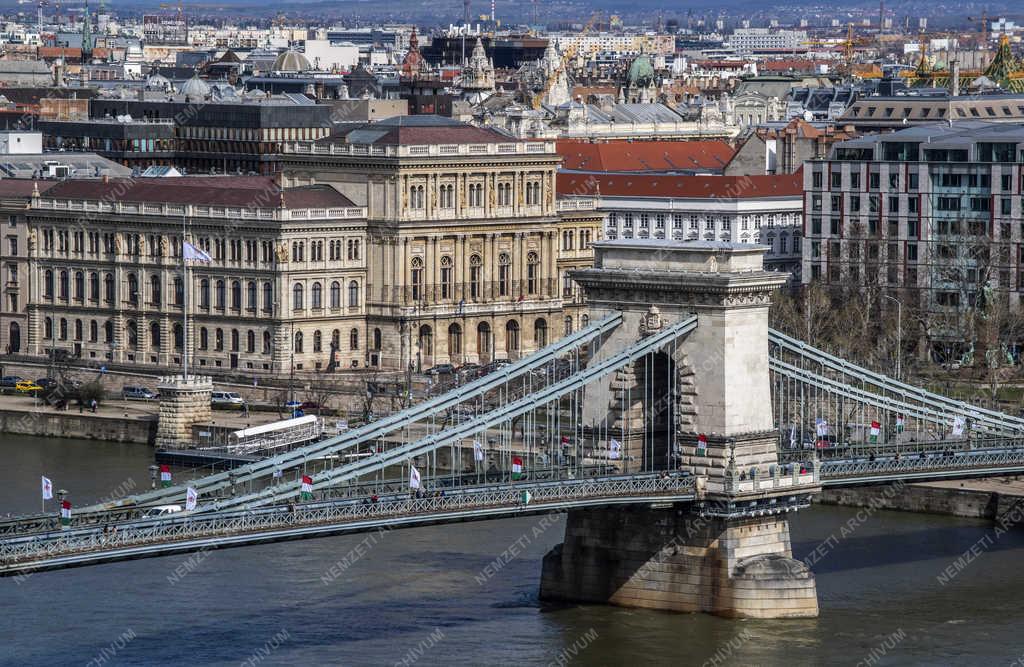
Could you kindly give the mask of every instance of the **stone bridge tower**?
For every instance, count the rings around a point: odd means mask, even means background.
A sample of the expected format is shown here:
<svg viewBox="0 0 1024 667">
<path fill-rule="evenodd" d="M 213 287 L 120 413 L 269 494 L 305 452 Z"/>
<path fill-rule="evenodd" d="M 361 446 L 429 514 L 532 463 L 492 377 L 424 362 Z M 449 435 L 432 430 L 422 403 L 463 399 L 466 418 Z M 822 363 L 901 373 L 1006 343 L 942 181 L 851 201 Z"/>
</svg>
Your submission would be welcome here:
<svg viewBox="0 0 1024 667">
<path fill-rule="evenodd" d="M 622 443 L 624 470 L 684 469 L 698 476 L 698 502 L 680 507 L 583 510 L 570 513 L 564 542 L 545 557 L 541 591 L 542 598 L 615 604 L 678 611 L 704 611 L 728 616 L 768 618 L 817 616 L 815 580 L 804 564 L 792 559 L 786 513 L 805 505 L 818 489 L 814 471 L 786 470 L 779 464 L 771 406 L 767 340 L 770 293 L 786 282 L 784 276 L 763 270 L 763 247 L 749 244 L 620 240 L 597 243 L 595 267 L 572 274 L 584 289 L 594 321 L 617 309 L 624 322 L 594 346 L 593 359 L 610 357 L 639 338 L 695 314 L 698 326 L 686 337 L 616 373 L 608 384 L 588 386 L 582 424 Z"/>
</svg>

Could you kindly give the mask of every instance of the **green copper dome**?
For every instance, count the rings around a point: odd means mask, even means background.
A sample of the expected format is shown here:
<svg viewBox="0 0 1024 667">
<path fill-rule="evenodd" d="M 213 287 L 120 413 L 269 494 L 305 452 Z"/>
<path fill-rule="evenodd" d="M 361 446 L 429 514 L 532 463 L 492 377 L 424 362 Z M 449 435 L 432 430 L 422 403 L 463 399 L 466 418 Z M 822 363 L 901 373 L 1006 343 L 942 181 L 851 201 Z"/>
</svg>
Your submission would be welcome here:
<svg viewBox="0 0 1024 667">
<path fill-rule="evenodd" d="M 646 56 L 638 56 L 632 63 L 628 71 L 627 80 L 628 84 L 632 86 L 646 86 L 654 81 L 655 74 L 653 66 Z"/>
</svg>

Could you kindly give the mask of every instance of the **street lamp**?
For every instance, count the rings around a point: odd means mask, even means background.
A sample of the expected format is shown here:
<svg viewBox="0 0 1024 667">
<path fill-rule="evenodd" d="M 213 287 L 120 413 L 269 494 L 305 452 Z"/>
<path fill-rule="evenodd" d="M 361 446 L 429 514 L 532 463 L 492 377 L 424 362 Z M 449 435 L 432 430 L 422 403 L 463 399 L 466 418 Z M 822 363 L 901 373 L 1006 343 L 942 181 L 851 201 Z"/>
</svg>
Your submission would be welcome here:
<svg viewBox="0 0 1024 667">
<path fill-rule="evenodd" d="M 154 464 L 149 466 L 149 468 L 151 479 L 151 489 L 156 489 L 156 477 L 157 479 L 158 466 Z"/>
<path fill-rule="evenodd" d="M 897 381 L 901 381 L 902 332 L 902 304 L 900 300 L 894 297 L 882 293 L 883 298 L 888 299 L 896 303 L 897 307 L 897 343 L 896 366 L 896 377 Z"/>
</svg>

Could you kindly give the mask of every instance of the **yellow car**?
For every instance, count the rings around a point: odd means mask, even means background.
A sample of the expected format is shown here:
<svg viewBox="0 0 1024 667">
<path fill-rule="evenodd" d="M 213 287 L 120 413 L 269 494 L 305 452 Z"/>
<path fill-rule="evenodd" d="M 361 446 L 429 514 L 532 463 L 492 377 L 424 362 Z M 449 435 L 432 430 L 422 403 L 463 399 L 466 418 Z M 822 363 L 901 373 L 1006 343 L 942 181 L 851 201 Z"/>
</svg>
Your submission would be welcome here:
<svg viewBox="0 0 1024 667">
<path fill-rule="evenodd" d="M 25 380 L 16 383 L 15 390 L 21 393 L 32 393 L 42 391 L 43 387 L 33 381 Z"/>
</svg>

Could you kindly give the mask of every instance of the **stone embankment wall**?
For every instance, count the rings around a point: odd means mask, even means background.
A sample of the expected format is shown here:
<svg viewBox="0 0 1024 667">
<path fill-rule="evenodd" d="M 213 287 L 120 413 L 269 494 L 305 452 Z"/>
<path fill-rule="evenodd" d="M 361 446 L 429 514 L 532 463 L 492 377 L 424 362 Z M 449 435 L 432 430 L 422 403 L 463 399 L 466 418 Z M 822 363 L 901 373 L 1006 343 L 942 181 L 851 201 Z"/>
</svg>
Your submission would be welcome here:
<svg viewBox="0 0 1024 667">
<path fill-rule="evenodd" d="M 58 412 L 32 412 L 8 410 L 0 410 L 0 433 L 99 440 L 110 442 L 120 442 L 144 444 L 151 444 L 155 438 L 157 422 L 155 416 L 151 418 L 132 418 L 80 414 L 76 411 Z"/>
<path fill-rule="evenodd" d="M 898 490 L 886 485 L 825 489 L 815 499 L 815 503 L 859 507 L 871 506 L 883 509 L 947 515 L 970 518 L 993 519 L 1001 514 L 1000 506 L 1008 507 L 1021 498 L 1015 494 L 1003 494 L 993 491 L 918 484 L 908 484 Z"/>
</svg>

